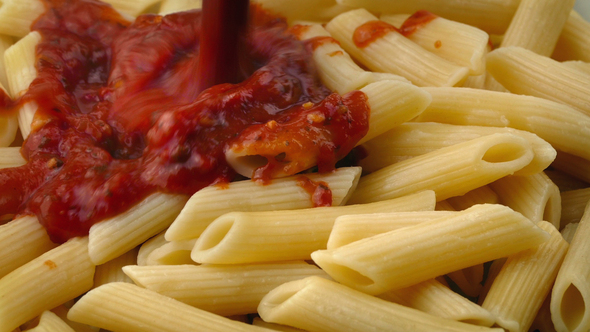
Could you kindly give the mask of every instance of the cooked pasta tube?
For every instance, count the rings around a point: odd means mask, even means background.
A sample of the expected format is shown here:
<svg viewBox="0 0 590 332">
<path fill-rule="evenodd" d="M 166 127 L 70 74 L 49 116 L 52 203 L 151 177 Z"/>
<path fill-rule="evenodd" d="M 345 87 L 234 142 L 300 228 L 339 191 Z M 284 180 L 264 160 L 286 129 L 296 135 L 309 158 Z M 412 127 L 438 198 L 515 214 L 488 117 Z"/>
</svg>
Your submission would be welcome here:
<svg viewBox="0 0 590 332">
<path fill-rule="evenodd" d="M 203 265 L 199 266 L 189 265 L 161 266 L 128 266 L 124 268 L 125 273 L 138 285 L 203 310 L 224 316 L 247 314 L 255 313 L 260 300 L 271 290 L 286 282 L 305 278 L 312 275 L 327 277 L 327 274 L 315 266 L 302 261 L 298 262 L 293 262 L 245 265 Z"/>
<path fill-rule="evenodd" d="M 569 331 L 581 332 L 590 330 L 590 263 L 588 259 L 590 255 L 590 243 L 588 239 L 590 235 L 590 204 L 588 204 L 585 209 L 584 215 L 578 225 L 568 251 L 563 262 L 552 290 L 551 301 L 551 312 L 552 320 L 558 332 Z"/>
<path fill-rule="evenodd" d="M 487 54 L 489 46 L 488 44 L 489 36 L 486 32 L 472 26 L 449 20 L 424 11 L 420 11 L 411 16 L 405 15 L 381 15 L 379 19 L 404 30 L 404 21 L 409 18 L 408 24 L 412 24 L 414 20 L 423 23 L 418 26 L 413 26 L 414 30 L 406 35 L 408 38 L 425 49 L 439 56 L 460 66 L 469 68 L 469 75 L 480 75 L 485 73 L 485 65 L 484 56 Z"/>
<path fill-rule="evenodd" d="M 508 206 L 516 211 L 521 213 L 532 221 L 535 222 L 543 220 L 550 222 L 558 229 L 560 229 L 561 207 L 561 198 L 559 188 L 542 172 L 537 174 L 528 176 L 508 176 L 494 182 L 489 185 L 498 195 L 501 203 Z"/>
<path fill-rule="evenodd" d="M 4 54 L 6 50 L 7 49 L 14 44 L 14 38 L 10 36 L 2 34 L 0 34 L 0 54 Z M 0 85 L 6 88 L 8 87 L 8 82 L 6 74 L 6 67 L 5 65 L 4 56 L 0 56 Z"/>
<path fill-rule="evenodd" d="M 255 317 L 252 321 L 252 325 L 257 326 L 263 327 L 274 331 L 293 332 L 300 332 L 305 331 L 300 329 L 284 325 L 271 323 L 266 322 L 259 317 Z"/>
<path fill-rule="evenodd" d="M 294 20 L 302 21 L 301 20 L 321 22 L 327 21 L 346 10 L 351 9 L 348 7 L 336 4 L 334 0 L 302 0 L 295 2 L 288 0 L 254 0 L 254 2 L 259 4 L 267 10 L 286 18 L 290 23 Z"/>
<path fill-rule="evenodd" d="M 149 256 L 153 251 L 169 242 L 165 238 L 165 231 L 164 231 L 152 237 L 148 240 L 143 243 L 139 248 L 137 259 L 137 265 L 142 266 L 147 265 L 147 261 Z"/>
<path fill-rule="evenodd" d="M 67 316 L 69 309 L 75 302 L 70 301 L 64 304 L 50 310 L 57 315 L 65 322 L 77 332 L 101 332 L 99 328 L 90 326 L 85 324 L 74 322 L 68 319 Z"/>
<path fill-rule="evenodd" d="M 37 218 L 33 216 L 23 216 L 0 226 L 0 278 L 44 253 L 54 248 L 56 245 L 50 240 L 44 227 L 39 223 Z"/>
<path fill-rule="evenodd" d="M 16 37 L 23 37 L 30 32 L 30 26 L 37 17 L 45 11 L 45 7 L 42 0 L 4 0 L 0 9 L 0 33 Z"/>
<path fill-rule="evenodd" d="M 479 294 L 477 303 L 480 305 L 482 304 L 494 281 L 497 276 L 500 272 L 503 265 L 508 258 L 504 257 L 503 258 L 497 259 L 492 262 L 487 272 L 486 279 L 481 290 Z"/>
<path fill-rule="evenodd" d="M 484 271 L 483 262 L 470 267 L 448 273 L 446 275 L 458 288 L 461 294 L 463 294 L 468 297 L 475 298 L 479 296 L 482 289 L 482 283 L 484 275 Z"/>
<path fill-rule="evenodd" d="M 498 133 L 510 133 L 523 137 L 531 143 L 534 154 L 533 160 L 526 166 L 514 173 L 518 175 L 528 175 L 535 174 L 547 168 L 556 157 L 557 152 L 550 144 L 536 135 L 526 131 L 509 128 L 474 126 L 462 126 L 439 123 L 419 122 L 407 122 L 363 144 L 368 156 L 359 162 L 365 172 L 372 172 L 391 164 L 430 152 L 452 145 L 483 136 Z"/>
<path fill-rule="evenodd" d="M 457 89 L 447 88 L 424 88 L 433 96 L 433 101 L 421 115 L 417 117 L 417 121 L 424 122 L 436 122 L 461 125 L 470 125 L 500 127 L 509 127 L 534 133 L 557 149 L 585 158 L 590 160 L 590 117 L 572 108 L 562 104 L 540 98 L 468 88 Z"/>
<path fill-rule="evenodd" d="M 92 287 L 95 268 L 88 255 L 87 238 L 74 238 L 56 248 L 51 250 L 27 263 L 0 279 L 0 331 L 8 332 L 45 311 L 55 307 L 84 293 Z"/>
<path fill-rule="evenodd" d="M 546 0 L 522 0 L 519 5 L 514 15 L 501 43 L 501 47 L 512 46 L 519 46 L 541 55 L 548 56 L 552 54 L 558 39 L 574 5 L 575 0 L 564 0 L 560 1 Z"/>
<path fill-rule="evenodd" d="M 326 28 L 350 55 L 372 71 L 393 73 L 404 77 L 419 86 L 452 86 L 460 84 L 465 80 L 469 72 L 468 68 L 459 66 L 436 55 L 426 50 L 405 37 L 392 26 L 382 21 L 364 9 L 356 9 L 337 16 L 327 24 Z M 385 34 L 370 36 L 370 32 L 374 24 L 390 26 Z M 395 53 L 395 57 L 388 56 Z"/>
<path fill-rule="evenodd" d="M 331 90 L 343 94 L 347 93 L 353 90 L 357 90 L 372 82 L 383 80 L 391 80 L 409 83 L 407 79 L 401 76 L 388 73 L 378 73 L 367 71 L 360 67 L 340 45 L 320 24 L 314 24 L 301 27 L 296 34 L 300 40 L 311 40 L 313 48 L 313 58 L 315 63 L 318 68 L 318 73 L 323 83 Z"/>
<path fill-rule="evenodd" d="M 125 253 L 139 245 L 151 237 L 162 231 L 172 223 L 186 202 L 186 197 L 182 195 L 156 193 L 149 196 L 126 212 L 114 217 L 95 224 L 90 228 L 88 249 L 90 257 L 95 264 L 100 265 Z"/>
<path fill-rule="evenodd" d="M 165 15 L 173 13 L 178 12 L 189 10 L 202 8 L 202 0 L 162 0 L 160 4 L 159 15 Z"/>
<path fill-rule="evenodd" d="M 559 38 L 552 57 L 558 61 L 573 60 L 580 60 L 590 62 L 590 32 L 590 22 L 586 20 L 576 12 L 572 11 L 569 16 Z"/>
<path fill-rule="evenodd" d="M 4 55 L 8 85 L 12 98 L 17 98 L 24 94 L 32 81 L 36 78 L 37 72 L 35 67 L 36 55 L 35 48 L 37 44 L 41 39 L 41 35 L 35 31 L 28 34 L 5 51 Z M 21 134 L 26 139 L 30 133 L 34 118 L 35 113 L 37 109 L 37 105 L 33 100 L 20 106 L 18 113 L 18 122 Z M 0 11 L 6 7 L 4 3 L 0 8 Z"/>
<path fill-rule="evenodd" d="M 495 204 L 499 203 L 499 199 L 497 194 L 488 186 L 483 186 L 472 190 L 463 195 L 459 196 L 451 197 L 446 200 L 454 209 L 458 211 L 466 209 L 474 205 L 479 204 Z"/>
<path fill-rule="evenodd" d="M 491 313 L 464 297 L 456 293 L 435 279 L 431 279 L 406 288 L 386 292 L 377 296 L 380 298 L 425 312 L 434 316 L 446 318 L 471 324 L 490 327 L 494 322 L 494 318 Z"/>
<path fill-rule="evenodd" d="M 0 114 L 0 153 L 2 153 L 3 147 L 7 147 L 11 145 L 15 138 L 18 130 L 18 113 L 14 111 L 9 112 L 5 111 Z M 3 85 L 0 83 L 0 93 L 7 93 Z M 0 167 L 2 167 L 1 162 L 3 157 L 0 157 Z M 2 71 L 1 65 L 0 67 L 0 71 Z"/>
<path fill-rule="evenodd" d="M 587 83 L 590 78 L 590 75 L 571 68 L 547 57 L 539 55 L 520 47 L 511 46 L 497 49 L 487 54 L 486 68 L 491 75 L 501 84 L 512 93 L 534 96 L 563 103 L 585 114 L 590 116 L 590 87 Z"/>
<path fill-rule="evenodd" d="M 233 264 L 259 262 L 268 262 L 286 260 L 310 259 L 310 255 L 313 251 L 326 248 L 328 239 L 336 218 L 343 215 L 404 211 L 414 208 L 421 210 L 425 209 L 432 210 L 434 206 L 434 195 L 432 191 L 385 201 L 368 204 L 351 205 L 336 207 L 321 207 L 308 209 L 260 212 L 235 212 L 226 214 L 218 218 L 209 225 L 197 240 L 190 257 L 196 262 L 201 263 L 224 264 Z"/>
<path fill-rule="evenodd" d="M 162 332 L 195 331 L 219 332 L 234 331 L 269 331 L 266 329 L 245 324 L 195 308 L 178 301 L 132 284 L 116 282 L 107 284 L 92 290 L 83 296 L 69 311 L 68 318 L 74 321 L 114 331 L 137 331 L 139 325 L 142 332 Z M 117 305 L 103 305 L 106 303 Z M 120 315 L 123 311 L 127 315 Z"/>
<path fill-rule="evenodd" d="M 531 325 L 530 330 L 540 332 L 555 332 L 555 330 L 552 320 L 551 322 L 550 303 L 550 295 L 546 297 L 546 298 Z"/>
<path fill-rule="evenodd" d="M 310 208 L 314 206 L 313 193 L 308 192 L 304 187 L 309 183 L 318 185 L 322 184 L 330 189 L 332 196 L 332 205 L 336 206 L 345 204 L 356 186 L 361 174 L 361 167 L 348 167 L 337 169 L 333 172 L 325 174 L 313 173 L 278 179 L 274 179 L 270 184 L 265 185 L 249 180 L 232 182 L 224 186 L 210 186 L 202 189 L 194 194 L 189 200 L 178 216 L 166 232 L 166 241 L 179 241 L 197 238 L 213 220 L 226 213 L 236 211 L 258 211 L 281 210 Z"/>
<path fill-rule="evenodd" d="M 423 90 L 411 84 L 398 81 L 385 80 L 372 83 L 360 89 L 366 96 L 370 109 L 369 126 L 368 131 L 357 144 L 360 144 L 414 118 L 426 108 L 430 102 L 430 96 Z M 240 174 L 247 177 L 252 177 L 256 169 L 267 164 L 269 157 L 284 156 L 282 163 L 284 171 L 280 172 L 278 177 L 290 175 L 315 166 L 317 157 L 301 158 L 302 151 L 305 147 L 299 144 L 284 144 L 285 134 L 284 127 L 275 123 L 275 125 L 264 125 L 260 130 L 265 132 L 270 131 L 271 140 L 245 139 L 244 143 L 236 144 L 229 147 L 225 154 L 227 162 Z M 327 119 L 321 118 L 317 121 L 323 122 Z M 293 134 L 287 130 L 288 136 Z M 249 137 L 254 135 L 248 134 Z"/>
<path fill-rule="evenodd" d="M 123 271 L 122 267 L 129 265 L 135 265 L 137 262 L 138 249 L 135 248 L 116 258 L 96 267 L 94 278 L 94 288 L 98 287 L 101 285 L 112 282 L 127 282 L 131 283 L 133 282 Z"/>
<path fill-rule="evenodd" d="M 552 165 L 554 168 L 559 170 L 576 178 L 585 182 L 590 183 L 590 157 L 584 156 L 580 157 L 569 153 L 557 150 L 557 156 Z"/>
<path fill-rule="evenodd" d="M 25 331 L 32 332 L 74 332 L 76 331 L 72 328 L 54 313 L 50 311 L 44 311 L 41 315 L 38 325 L 35 327 Z"/>
<path fill-rule="evenodd" d="M 472 88 L 477 89 L 485 89 L 486 73 L 479 75 L 471 75 L 467 77 L 467 78 L 462 85 L 462 87 Z"/>
<path fill-rule="evenodd" d="M 575 69 L 585 73 L 590 74 L 590 62 L 571 60 L 570 61 L 566 61 L 562 62 L 562 64 L 566 65 L 573 69 Z"/>
<path fill-rule="evenodd" d="M 404 212 L 376 213 L 352 215 L 344 215 L 337 218 L 336 219 L 327 243 L 327 249 L 335 249 L 356 241 L 397 229 L 414 225 L 427 221 L 451 215 L 455 212 L 449 211 L 416 211 L 414 212 Z"/>
<path fill-rule="evenodd" d="M 469 1 L 453 0 L 444 0 L 446 1 L 434 0 L 400 1 L 374 0 L 336 0 L 341 4 L 354 7 L 363 7 L 374 13 L 391 14 L 398 14 L 411 13 L 421 10 L 427 10 L 448 19 L 475 26 L 490 33 L 503 34 L 510 23 L 511 19 L 517 8 L 519 1 L 515 0 L 473 0 Z"/>
<path fill-rule="evenodd" d="M 102 0 L 103 2 L 108 3 L 115 9 L 119 12 L 135 17 L 143 13 L 147 9 L 152 6 L 160 2 L 160 0 Z"/>
<path fill-rule="evenodd" d="M 388 166 L 361 178 L 358 185 L 349 202 L 353 204 L 372 202 L 396 197 L 427 189 L 434 190 L 438 201 L 451 197 L 465 194 L 469 191 L 487 184 L 507 175 L 512 174 L 529 164 L 533 158 L 533 154 L 530 143 L 523 138 L 512 134 L 505 133 L 485 136 L 450 146 Z"/>
<path fill-rule="evenodd" d="M 482 307 L 490 312 L 495 316 L 497 324 L 511 332 L 527 332 L 543 302 L 549 293 L 568 248 L 568 244 L 562 237 L 558 230 L 551 224 L 545 221 L 541 221 L 537 225 L 551 235 L 550 239 L 536 248 L 531 249 L 509 256 L 493 283 L 483 302 Z"/>
<path fill-rule="evenodd" d="M 190 240 L 167 242 L 152 251 L 147 257 L 147 259 L 144 265 L 173 265 L 192 264 L 196 263 L 189 257 L 197 239 L 192 239 Z"/>
<path fill-rule="evenodd" d="M 563 237 L 566 242 L 571 243 L 576 232 L 579 224 L 578 222 L 574 223 L 570 223 L 565 226 L 561 231 L 561 233 Z"/>
<path fill-rule="evenodd" d="M 403 288 L 435 277 L 450 272 L 509 255 L 539 245 L 548 239 L 548 234 L 522 215 L 502 205 L 486 204 L 477 205 L 449 216 L 392 231 L 361 240 L 333 250 L 322 250 L 312 253 L 312 259 L 334 279 L 353 288 L 372 294 L 377 294 L 390 290 Z"/>
<path fill-rule="evenodd" d="M 22 156 L 20 152 L 20 147 L 0 147 L 0 169 L 4 168 L 8 168 L 17 167 L 24 165 L 26 161 Z"/>
<path fill-rule="evenodd" d="M 261 318 L 268 322 L 278 323 L 312 331 L 360 331 L 418 332 L 425 331 L 500 331 L 500 329 L 492 329 L 485 327 L 473 325 L 433 316 L 417 310 L 393 303 L 356 291 L 338 283 L 318 277 L 309 277 L 304 279 L 286 283 L 273 290 L 264 297 L 258 308 Z"/>
<path fill-rule="evenodd" d="M 565 227 L 568 224 L 574 222 L 579 222 L 583 215 L 586 204 L 590 201 L 590 188 L 585 188 L 574 190 L 561 192 L 561 200 L 562 204 L 561 213 L 561 228 Z"/>
</svg>

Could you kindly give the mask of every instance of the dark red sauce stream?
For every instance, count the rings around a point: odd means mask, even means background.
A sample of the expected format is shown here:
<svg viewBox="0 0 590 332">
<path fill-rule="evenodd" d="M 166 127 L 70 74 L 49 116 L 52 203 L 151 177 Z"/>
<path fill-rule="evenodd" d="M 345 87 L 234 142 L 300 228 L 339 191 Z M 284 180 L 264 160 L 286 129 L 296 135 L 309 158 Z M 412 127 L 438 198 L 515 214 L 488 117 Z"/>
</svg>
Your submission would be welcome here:
<svg viewBox="0 0 590 332">
<path fill-rule="evenodd" d="M 306 152 L 316 159 L 320 171 L 332 170 L 336 162 L 347 154 L 367 131 L 369 111 L 365 95 L 357 91 L 342 97 L 332 93 L 320 83 L 307 47 L 288 33 L 285 21 L 267 14 L 258 7 L 250 7 L 248 31 L 238 62 L 239 70 L 233 73 L 235 82 L 215 85 L 201 92 L 199 54 L 202 15 L 200 11 L 176 13 L 167 16 L 141 15 L 132 24 L 119 16 L 110 6 L 91 0 L 46 0 L 48 10 L 31 26 L 44 37 L 37 48 L 37 77 L 19 103 L 35 100 L 39 106 L 32 132 L 23 145 L 22 152 L 28 163 L 22 167 L 0 170 L 0 214 L 36 214 L 54 242 L 63 242 L 72 237 L 85 235 L 94 223 L 123 212 L 153 192 L 191 194 L 208 185 L 229 182 L 237 176 L 226 161 L 224 153 L 228 146 L 237 144 L 272 120 L 277 121 L 276 132 L 260 131 L 261 139 L 280 139 L 290 132 Z M 302 104 L 313 103 L 313 111 L 322 113 L 326 121 L 311 124 Z M 264 169 L 258 176 L 272 178 L 273 169 Z"/>
</svg>

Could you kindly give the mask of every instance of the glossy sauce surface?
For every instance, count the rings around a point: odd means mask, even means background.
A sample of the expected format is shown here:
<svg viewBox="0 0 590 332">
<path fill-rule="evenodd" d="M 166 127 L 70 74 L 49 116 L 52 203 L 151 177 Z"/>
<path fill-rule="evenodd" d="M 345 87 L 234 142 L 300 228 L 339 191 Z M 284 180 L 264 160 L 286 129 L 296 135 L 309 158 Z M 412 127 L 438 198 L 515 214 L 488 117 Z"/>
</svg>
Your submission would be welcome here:
<svg viewBox="0 0 590 332">
<path fill-rule="evenodd" d="M 250 7 L 250 20 L 245 52 L 240 53 L 238 83 L 215 85 L 201 92 L 199 88 L 199 43 L 201 36 L 201 11 L 193 11 L 164 16 L 142 15 L 134 23 L 127 22 L 107 5 L 92 1 L 47 1 L 48 11 L 32 25 L 43 37 L 37 48 L 37 78 L 20 102 L 36 101 L 39 106 L 33 124 L 33 131 L 23 145 L 22 153 L 29 162 L 23 167 L 0 170 L 0 214 L 35 213 L 54 241 L 62 242 L 71 237 L 85 235 L 94 223 L 123 212 L 155 191 L 184 194 L 191 194 L 208 185 L 229 182 L 237 177 L 226 161 L 224 153 L 229 146 L 238 146 L 253 136 L 271 146 L 283 143 L 289 138 L 307 158 L 314 158 L 321 172 L 332 170 L 338 160 L 345 156 L 368 130 L 369 107 L 364 93 L 354 92 L 342 97 L 332 93 L 321 84 L 310 56 L 309 48 L 289 34 L 284 20 L 268 15 L 257 7 Z M 270 154 L 270 162 L 255 173 L 260 180 L 269 181 L 283 164 Z M 318 206 L 326 201 L 324 193 L 319 195 Z M 272 121 L 278 123 L 272 131 L 266 124 Z M 316 115 L 324 120 L 314 121 Z"/>
</svg>

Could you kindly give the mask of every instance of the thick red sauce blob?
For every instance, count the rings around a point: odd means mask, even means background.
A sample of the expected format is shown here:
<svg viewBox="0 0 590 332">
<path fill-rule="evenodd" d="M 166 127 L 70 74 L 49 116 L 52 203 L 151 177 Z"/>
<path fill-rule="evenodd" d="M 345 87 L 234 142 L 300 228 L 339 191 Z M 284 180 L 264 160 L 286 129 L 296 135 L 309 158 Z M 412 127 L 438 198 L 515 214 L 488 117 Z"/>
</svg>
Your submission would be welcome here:
<svg viewBox="0 0 590 332">
<path fill-rule="evenodd" d="M 237 176 L 225 159 L 224 153 L 228 146 L 241 143 L 244 132 L 273 120 L 282 126 L 282 134 L 294 128 L 301 145 L 316 159 L 321 172 L 333 169 L 335 162 L 347 154 L 368 129 L 368 108 L 365 95 L 359 92 L 343 97 L 332 93 L 320 83 L 307 47 L 289 34 L 284 20 L 267 15 L 257 7 L 251 7 L 246 49 L 240 54 L 239 83 L 217 85 L 200 92 L 198 85 L 201 11 L 191 11 L 166 16 L 142 15 L 132 23 L 125 20 L 107 5 L 92 0 L 46 0 L 48 10 L 31 27 L 44 37 L 37 47 L 37 77 L 19 103 L 36 101 L 39 107 L 34 120 L 32 132 L 23 145 L 22 152 L 28 163 L 22 167 L 0 170 L 0 215 L 24 213 L 36 214 L 53 241 L 62 242 L 72 237 L 86 235 L 93 223 L 123 212 L 153 192 L 191 194 L 208 185 L 230 181 Z M 307 115 L 300 111 L 305 103 L 312 103 L 328 120 L 313 126 L 303 124 Z M 273 170 L 261 171 L 263 177 L 273 177 Z"/>
<path fill-rule="evenodd" d="M 298 185 L 309 193 L 311 198 L 311 201 L 314 207 L 331 206 L 333 200 L 332 193 L 327 183 L 320 181 L 314 181 L 305 176 L 301 176 L 296 179 Z"/>
</svg>

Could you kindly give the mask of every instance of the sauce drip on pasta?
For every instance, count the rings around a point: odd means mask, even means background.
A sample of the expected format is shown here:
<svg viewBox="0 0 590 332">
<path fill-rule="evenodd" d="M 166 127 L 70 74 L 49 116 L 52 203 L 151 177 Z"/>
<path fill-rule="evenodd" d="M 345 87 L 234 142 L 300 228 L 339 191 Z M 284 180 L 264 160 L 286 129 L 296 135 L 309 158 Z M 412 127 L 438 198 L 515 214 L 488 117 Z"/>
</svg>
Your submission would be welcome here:
<svg viewBox="0 0 590 332">
<path fill-rule="evenodd" d="M 121 213 L 155 191 L 191 194 L 208 185 L 228 182 L 236 178 L 236 173 L 226 162 L 224 154 L 229 145 L 239 146 L 243 140 L 264 140 L 266 148 L 292 143 L 306 152 L 298 157 L 315 160 L 320 171 L 331 171 L 338 160 L 345 156 L 367 132 L 369 112 L 366 96 L 358 91 L 342 96 L 330 92 L 319 80 L 307 46 L 288 33 L 286 22 L 252 5 L 245 51 L 240 54 L 239 83 L 214 85 L 200 93 L 197 83 L 202 14 L 198 10 L 162 16 L 144 15 L 129 23 L 109 6 L 95 1 L 46 0 L 48 10 L 31 27 L 43 36 L 37 48 L 37 77 L 19 103 L 35 102 L 39 107 L 34 119 L 31 133 L 23 145 L 22 152 L 28 163 L 22 167 L 0 170 L 0 215 L 24 213 L 36 214 L 54 242 L 63 242 L 72 237 L 86 235 L 94 223 Z M 280 157 L 268 155 L 270 162 L 254 173 L 259 180 L 269 181 L 284 164 Z"/>
<path fill-rule="evenodd" d="M 379 20 L 367 22 L 358 27 L 354 32 L 353 37 L 353 41 L 357 47 L 364 48 L 368 46 L 373 42 L 391 31 L 396 31 L 407 37 L 409 36 L 428 23 L 439 16 L 424 10 L 420 10 L 407 18 L 399 29 L 388 23 Z"/>
</svg>

